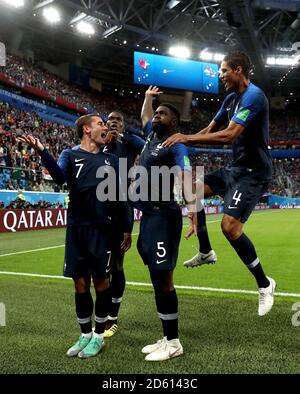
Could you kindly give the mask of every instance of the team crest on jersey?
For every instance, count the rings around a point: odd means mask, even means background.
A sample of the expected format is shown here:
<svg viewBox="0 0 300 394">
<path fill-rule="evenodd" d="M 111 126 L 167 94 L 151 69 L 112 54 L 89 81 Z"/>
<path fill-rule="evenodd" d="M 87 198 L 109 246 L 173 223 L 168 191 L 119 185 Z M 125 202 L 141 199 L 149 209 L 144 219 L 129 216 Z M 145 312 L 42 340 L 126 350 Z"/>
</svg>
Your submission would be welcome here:
<svg viewBox="0 0 300 394">
<path fill-rule="evenodd" d="M 156 147 L 154 151 L 150 153 L 152 154 L 150 155 L 157 156 L 161 148 L 162 150 L 163 146 L 160 142 Z"/>
</svg>

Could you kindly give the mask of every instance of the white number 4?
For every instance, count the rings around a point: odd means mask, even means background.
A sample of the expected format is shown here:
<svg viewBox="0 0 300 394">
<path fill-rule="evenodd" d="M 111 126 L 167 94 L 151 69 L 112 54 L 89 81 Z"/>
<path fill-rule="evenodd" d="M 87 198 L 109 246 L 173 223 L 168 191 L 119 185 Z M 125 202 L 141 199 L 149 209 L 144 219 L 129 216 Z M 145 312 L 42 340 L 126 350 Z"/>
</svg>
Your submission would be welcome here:
<svg viewBox="0 0 300 394">
<path fill-rule="evenodd" d="M 78 166 L 79 167 L 76 175 L 76 178 L 78 178 L 83 166 L 84 166 L 84 163 L 79 163 L 74 165 L 77 167 Z"/>
<path fill-rule="evenodd" d="M 158 251 L 156 253 L 159 258 L 162 258 L 166 256 L 166 250 L 162 245 L 165 243 L 163 242 L 157 242 L 157 249 Z"/>
<path fill-rule="evenodd" d="M 236 190 L 233 196 L 233 200 L 235 200 L 235 205 L 239 204 L 237 203 L 241 201 L 241 198 L 240 198 L 242 194 L 243 193 L 239 193 L 238 195 L 238 190 Z"/>
</svg>

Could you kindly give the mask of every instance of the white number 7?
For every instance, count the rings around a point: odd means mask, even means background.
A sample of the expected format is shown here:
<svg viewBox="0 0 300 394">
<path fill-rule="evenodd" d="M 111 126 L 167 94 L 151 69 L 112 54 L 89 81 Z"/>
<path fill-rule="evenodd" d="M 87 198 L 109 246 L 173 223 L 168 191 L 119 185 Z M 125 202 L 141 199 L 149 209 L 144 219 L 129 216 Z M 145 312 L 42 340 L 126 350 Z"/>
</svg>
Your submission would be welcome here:
<svg viewBox="0 0 300 394">
<path fill-rule="evenodd" d="M 79 163 L 74 165 L 79 167 L 76 175 L 76 178 L 78 178 L 83 166 L 85 165 L 83 163 Z"/>
<path fill-rule="evenodd" d="M 108 256 L 108 260 L 106 268 L 106 273 L 108 273 L 110 271 L 111 267 L 110 268 L 111 255 L 111 251 L 107 251 Z"/>
</svg>

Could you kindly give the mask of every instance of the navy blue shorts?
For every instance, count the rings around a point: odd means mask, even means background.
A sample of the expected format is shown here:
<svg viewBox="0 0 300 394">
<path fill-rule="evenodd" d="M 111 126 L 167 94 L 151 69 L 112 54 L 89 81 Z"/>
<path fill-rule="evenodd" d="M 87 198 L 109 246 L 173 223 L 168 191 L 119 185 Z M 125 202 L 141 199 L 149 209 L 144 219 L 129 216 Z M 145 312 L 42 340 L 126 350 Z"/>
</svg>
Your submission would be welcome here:
<svg viewBox="0 0 300 394">
<path fill-rule="evenodd" d="M 100 225 L 96 227 L 92 226 L 67 226 L 66 235 L 65 260 L 64 265 L 64 276 L 75 278 L 90 276 L 101 278 L 104 278 L 109 276 L 111 268 L 112 240 L 114 239 L 110 229 Z"/>
<path fill-rule="evenodd" d="M 204 178 L 204 183 L 210 187 L 215 195 L 218 195 L 224 198 L 224 213 L 229 215 L 239 220 L 243 223 L 246 222 L 262 195 L 268 190 L 269 181 L 260 180 L 251 169 L 245 168 L 236 168 L 232 169 L 222 168 L 207 174 Z"/>
<path fill-rule="evenodd" d="M 175 210 L 171 215 L 150 215 L 143 212 L 140 225 L 140 231 L 137 244 L 138 251 L 145 265 L 148 265 L 149 269 L 169 271 L 173 270 L 175 268 L 178 256 L 179 243 L 180 243 L 182 227 L 182 215 L 181 210 Z"/>
<path fill-rule="evenodd" d="M 113 247 L 112 252 L 111 267 L 112 265 L 112 272 L 116 271 L 120 271 L 123 270 L 124 262 L 124 253 L 121 249 L 121 244 L 123 240 L 123 233 L 117 230 L 118 231 L 114 231 L 114 236 L 115 238 Z M 128 205 L 128 217 L 129 215 L 131 221 L 134 222 L 134 209 L 132 205 Z"/>
</svg>

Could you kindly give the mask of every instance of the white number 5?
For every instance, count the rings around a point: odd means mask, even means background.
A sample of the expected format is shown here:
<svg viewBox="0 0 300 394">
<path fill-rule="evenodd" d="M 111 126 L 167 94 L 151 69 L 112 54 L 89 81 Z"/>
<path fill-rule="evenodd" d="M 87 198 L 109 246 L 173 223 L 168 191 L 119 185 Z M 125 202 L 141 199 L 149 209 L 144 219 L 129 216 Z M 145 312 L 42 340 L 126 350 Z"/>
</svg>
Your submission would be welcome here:
<svg viewBox="0 0 300 394">
<path fill-rule="evenodd" d="M 165 242 L 157 242 L 157 249 L 158 251 L 156 253 L 159 258 L 161 258 L 165 257 L 166 253 L 166 249 L 162 246 L 164 243 Z"/>
</svg>

